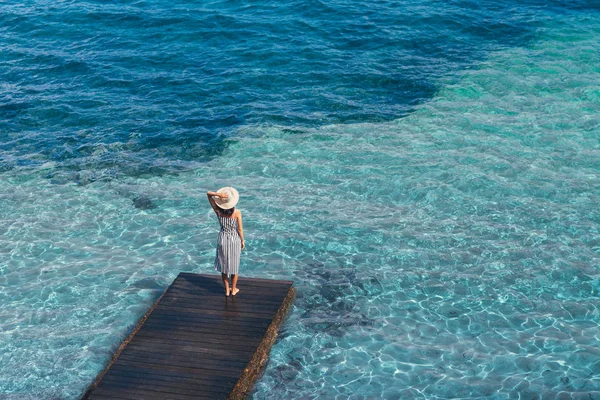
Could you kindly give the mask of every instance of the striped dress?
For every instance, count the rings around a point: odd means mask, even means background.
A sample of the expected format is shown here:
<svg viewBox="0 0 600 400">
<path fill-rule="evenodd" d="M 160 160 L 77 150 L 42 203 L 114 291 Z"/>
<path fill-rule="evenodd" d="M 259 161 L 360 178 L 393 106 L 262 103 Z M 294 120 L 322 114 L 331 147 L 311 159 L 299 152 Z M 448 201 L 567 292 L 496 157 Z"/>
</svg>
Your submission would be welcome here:
<svg viewBox="0 0 600 400">
<path fill-rule="evenodd" d="M 219 235 L 215 261 L 214 266 L 215 270 L 227 275 L 238 274 L 240 260 L 241 246 L 241 239 L 238 232 L 238 224 L 236 218 L 223 217 L 217 213 L 221 229 Z"/>
</svg>

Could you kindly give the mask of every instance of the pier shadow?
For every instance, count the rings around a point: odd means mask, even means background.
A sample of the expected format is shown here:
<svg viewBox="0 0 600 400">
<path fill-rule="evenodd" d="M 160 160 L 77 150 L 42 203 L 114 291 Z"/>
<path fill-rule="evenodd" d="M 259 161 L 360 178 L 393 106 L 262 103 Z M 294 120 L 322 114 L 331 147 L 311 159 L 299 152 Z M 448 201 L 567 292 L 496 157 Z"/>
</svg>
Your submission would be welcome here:
<svg viewBox="0 0 600 400">
<path fill-rule="evenodd" d="M 224 298 L 224 286 L 220 282 L 220 276 L 217 280 L 213 277 L 210 277 L 198 275 L 199 276 L 189 277 L 183 276 L 180 278 L 189 284 L 197 289 L 199 293 L 223 294 Z"/>
</svg>

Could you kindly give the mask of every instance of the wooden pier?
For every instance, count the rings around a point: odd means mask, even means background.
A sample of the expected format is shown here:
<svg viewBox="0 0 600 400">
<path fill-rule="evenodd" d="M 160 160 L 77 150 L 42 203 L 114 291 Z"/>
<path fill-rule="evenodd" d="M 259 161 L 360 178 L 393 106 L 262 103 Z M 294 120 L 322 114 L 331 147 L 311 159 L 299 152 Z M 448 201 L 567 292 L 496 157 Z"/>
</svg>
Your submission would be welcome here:
<svg viewBox="0 0 600 400">
<path fill-rule="evenodd" d="M 277 336 L 277 330 L 295 296 L 291 281 L 286 281 L 240 278 L 239 284 L 240 292 L 235 296 L 225 297 L 220 275 L 203 275 L 187 273 L 181 273 L 142 319 L 117 351 L 109 365 L 89 388 L 83 399 L 95 400 L 106 399 L 150 400 L 229 399 L 242 399 L 247 395 L 259 373 Z"/>
</svg>

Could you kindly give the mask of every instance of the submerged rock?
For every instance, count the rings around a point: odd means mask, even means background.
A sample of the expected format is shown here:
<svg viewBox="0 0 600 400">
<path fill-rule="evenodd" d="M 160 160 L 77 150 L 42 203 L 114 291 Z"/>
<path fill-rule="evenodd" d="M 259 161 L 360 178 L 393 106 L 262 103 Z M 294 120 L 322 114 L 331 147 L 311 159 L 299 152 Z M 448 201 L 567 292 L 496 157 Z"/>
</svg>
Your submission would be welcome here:
<svg viewBox="0 0 600 400">
<path fill-rule="evenodd" d="M 147 195 L 141 195 L 134 198 L 133 201 L 135 208 L 143 210 L 153 209 L 157 207 Z"/>
</svg>

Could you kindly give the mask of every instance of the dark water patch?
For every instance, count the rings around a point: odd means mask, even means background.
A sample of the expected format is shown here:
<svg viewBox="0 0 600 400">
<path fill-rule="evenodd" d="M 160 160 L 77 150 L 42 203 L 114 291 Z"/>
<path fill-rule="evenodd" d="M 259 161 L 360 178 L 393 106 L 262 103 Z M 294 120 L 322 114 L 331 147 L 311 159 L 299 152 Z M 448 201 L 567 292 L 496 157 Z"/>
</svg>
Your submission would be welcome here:
<svg viewBox="0 0 600 400">
<path fill-rule="evenodd" d="M 17 117 L 21 113 L 33 106 L 29 103 L 25 102 L 12 102 L 8 99 L 5 103 L 3 100 L 0 104 L 0 119 L 9 122 L 13 118 Z"/>
<path fill-rule="evenodd" d="M 143 194 L 134 198 L 133 201 L 135 208 L 143 210 L 147 210 L 156 208 L 156 206 L 152 201 L 149 196 Z"/>
<path fill-rule="evenodd" d="M 213 2 L 175 2 L 106 3 L 100 2 L 44 4 L 34 8 L 16 4 L 6 6 L 2 26 L 6 51 L 0 55 L 0 78 L 11 85 L 4 90 L 7 101 L 0 103 L 0 132 L 19 133 L 18 139 L 0 143 L 0 150 L 16 158 L 26 158 L 34 148 L 40 162 L 55 161 L 58 168 L 115 168 L 125 175 L 148 168 L 131 166 L 127 163 L 152 164 L 157 157 L 180 161 L 201 161 L 222 153 L 227 139 L 235 136 L 240 126 L 273 125 L 288 127 L 292 131 L 328 124 L 389 121 L 406 115 L 437 92 L 441 78 L 476 65 L 493 51 L 524 44 L 534 36 L 538 26 L 559 8 L 577 11 L 596 8 L 593 2 L 572 2 L 454 1 L 441 5 L 431 1 L 355 2 L 340 1 L 265 3 Z M 97 143 L 125 145 L 120 149 L 107 148 L 109 155 L 91 161 L 85 148 Z M 175 172 L 183 168 L 180 163 L 167 164 L 162 170 Z M 67 144 L 72 150 L 62 151 Z"/>
<path fill-rule="evenodd" d="M 138 280 L 130 286 L 133 288 L 139 289 L 164 290 L 164 285 L 162 282 L 158 282 L 157 279 L 153 278 L 144 278 Z"/>
<path fill-rule="evenodd" d="M 317 262 L 312 264 L 308 270 L 312 271 L 309 277 L 304 271 L 297 271 L 296 280 L 304 283 L 296 298 L 296 304 L 301 310 L 305 310 L 299 318 L 298 322 L 302 324 L 304 328 L 317 333 L 323 333 L 335 337 L 341 337 L 357 327 L 362 327 L 366 328 L 378 325 L 372 318 L 368 317 L 363 308 L 362 301 L 369 296 L 369 287 L 374 281 L 368 279 L 366 283 L 356 277 L 356 271 L 351 268 L 337 268 L 333 270 L 329 270 L 323 265 Z M 352 296 L 348 296 L 351 292 Z"/>
<path fill-rule="evenodd" d="M 14 168 L 14 164 L 13 164 L 9 162 L 3 161 L 1 162 L 0 163 L 0 172 L 4 172 L 12 170 Z"/>
</svg>

